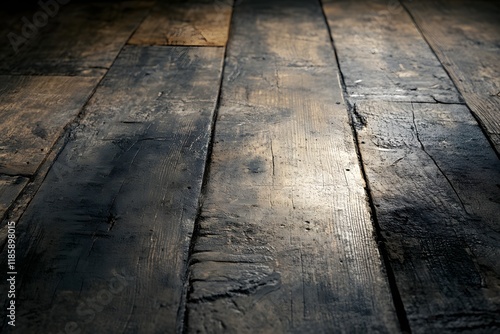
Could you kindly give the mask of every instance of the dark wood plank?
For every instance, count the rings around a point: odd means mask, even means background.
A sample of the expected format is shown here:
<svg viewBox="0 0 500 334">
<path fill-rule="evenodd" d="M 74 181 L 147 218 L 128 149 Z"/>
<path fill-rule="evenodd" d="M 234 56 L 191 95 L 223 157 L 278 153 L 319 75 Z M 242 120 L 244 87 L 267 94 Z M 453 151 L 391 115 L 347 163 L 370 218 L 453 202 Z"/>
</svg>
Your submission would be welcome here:
<svg viewBox="0 0 500 334">
<path fill-rule="evenodd" d="M 334 55 L 319 4 L 307 1 L 266 1 L 245 1 L 235 8 L 225 71 L 208 183 L 190 263 L 190 292 L 188 296 L 187 329 L 188 333 L 291 333 L 375 331 L 394 332 L 398 329 L 397 319 L 375 239 L 347 113 L 342 97 Z"/>
<path fill-rule="evenodd" d="M 72 134 L 72 138 L 57 159 L 40 189 L 18 224 L 17 254 L 19 291 L 16 330 L 20 332 L 59 332 L 67 326 L 76 326 L 86 333 L 118 332 L 139 333 L 173 332 L 182 327 L 181 299 L 183 295 L 189 245 L 195 219 L 218 91 L 224 49 L 217 48 L 126 47 L 97 90 L 85 110 L 86 116 Z M 5 265 L 6 254 L 2 253 L 1 265 Z"/>
<path fill-rule="evenodd" d="M 27 185 L 28 179 L 24 177 L 13 177 L 2 175 L 0 175 L 0 222 L 6 211 L 12 204 L 17 197 L 25 186 Z"/>
<path fill-rule="evenodd" d="M 358 100 L 363 99 L 372 100 L 430 102 L 461 103 L 462 99 L 444 69 L 413 23 L 412 19 L 403 9 L 393 5 L 395 1 L 379 0 L 362 1 L 342 0 L 324 0 L 323 5 L 330 27 L 331 32 L 337 51 L 341 70 L 345 81 L 347 93 L 350 100 Z"/>
<path fill-rule="evenodd" d="M 413 333 L 484 332 L 492 333 L 499 330 L 500 298 L 500 219 L 500 162 L 466 106 L 456 105 L 361 102 L 356 105 L 357 112 L 365 120 L 358 130 L 361 152 L 369 182 L 378 220 L 400 292 Z"/>
<path fill-rule="evenodd" d="M 195 46 L 225 46 L 227 41 L 232 10 L 233 0 L 202 0 L 178 1 L 159 2 L 131 38 L 128 44 L 139 45 L 172 45 Z"/>
<path fill-rule="evenodd" d="M 73 121 L 80 112 L 98 83 L 99 77 L 62 77 L 58 76 L 44 77 L 22 76 L 0 76 L 0 112 L 2 119 L 0 126 L 0 131 L 3 135 L 0 139 L 0 173 L 11 175 L 33 175 L 39 167 L 56 141 L 62 134 L 66 125 Z"/>
<path fill-rule="evenodd" d="M 441 0 L 437 1 L 405 1 L 405 5 L 414 17 L 420 29 L 448 72 L 464 98 L 467 104 L 478 118 L 494 144 L 497 152 L 500 153 L 500 24 L 500 3 L 492 1 L 472 1 L 464 0 L 454 1 Z"/>
<path fill-rule="evenodd" d="M 130 2 L 84 3 L 72 2 L 60 7 L 53 16 L 49 16 L 44 25 L 39 24 L 39 28 L 35 27 L 37 33 L 33 33 L 33 37 L 27 38 L 25 43 L 17 45 L 19 50 L 13 47 L 6 34 L 13 33 L 20 38 L 24 38 L 23 31 L 26 30 L 25 35 L 30 36 L 27 29 L 22 27 L 30 25 L 22 20 L 16 21 L 1 34 L 5 36 L 5 43 L 0 43 L 0 73 L 7 74 L 93 75 L 102 75 L 109 68 L 123 46 L 146 15 L 152 3 L 141 1 Z M 31 23 L 35 22 L 33 17 L 44 11 L 40 8 L 32 15 L 23 16 Z"/>
</svg>

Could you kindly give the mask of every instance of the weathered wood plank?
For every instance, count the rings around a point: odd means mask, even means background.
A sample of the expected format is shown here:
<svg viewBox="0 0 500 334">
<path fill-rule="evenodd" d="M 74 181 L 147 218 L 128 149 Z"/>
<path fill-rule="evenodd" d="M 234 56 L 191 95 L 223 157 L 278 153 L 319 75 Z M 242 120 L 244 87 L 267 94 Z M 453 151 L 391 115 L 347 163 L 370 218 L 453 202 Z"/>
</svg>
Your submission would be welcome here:
<svg viewBox="0 0 500 334">
<path fill-rule="evenodd" d="M 146 19 L 140 26 L 130 40 L 128 44 L 139 45 L 170 45 L 193 46 L 225 46 L 227 41 L 232 10 L 233 0 L 196 0 L 192 1 L 178 1 L 158 2 Z"/>
<path fill-rule="evenodd" d="M 100 78 L 94 77 L 60 77 L 0 76 L 0 113 L 2 117 L 0 128 L 2 135 L 0 142 L 0 173 L 11 175 L 33 175 L 36 171 L 57 139 L 61 136 L 66 125 L 73 121 L 89 98 Z"/>
<path fill-rule="evenodd" d="M 442 66 L 415 26 L 410 16 L 400 7 L 394 6 L 393 2 L 385 0 L 355 1 L 347 0 L 324 0 L 323 4 L 337 52 L 340 66 L 345 82 L 349 100 L 358 100 L 362 99 L 373 100 L 400 101 L 461 103 L 462 99 Z"/>
<path fill-rule="evenodd" d="M 182 326 L 181 298 L 183 294 L 189 244 L 195 219 L 218 91 L 224 50 L 219 48 L 126 47 L 110 70 L 85 109 L 86 116 L 54 164 L 43 184 L 18 225 L 18 250 L 17 254 L 19 289 L 16 330 L 20 332 L 58 332 L 68 326 L 76 326 L 86 333 L 116 332 L 141 333 L 173 332 Z M 1 265 L 5 264 L 6 255 L 2 254 Z"/>
<path fill-rule="evenodd" d="M 47 21 L 40 21 L 39 26 L 32 26 L 33 33 L 26 27 L 36 21 L 37 13 L 47 13 L 41 7 L 31 15 L 23 16 L 27 21 L 19 20 L 2 33 L 5 42 L 0 44 L 0 74 L 16 74 L 83 75 L 103 75 L 115 59 L 123 46 L 148 12 L 151 2 L 138 1 L 132 2 L 98 3 L 69 3 L 65 5 L 60 5 L 57 12 L 54 8 L 52 16 L 45 15 Z M 25 42 L 12 44 L 7 37 L 9 32 L 18 35 L 15 41 L 25 38 Z"/>
<path fill-rule="evenodd" d="M 478 331 L 483 332 L 499 331 L 500 295 L 500 219 L 500 162 L 466 106 L 458 105 L 361 102 L 356 105 L 357 112 L 364 120 L 358 130 L 361 152 L 376 210 L 377 217 L 413 333 Z"/>
<path fill-rule="evenodd" d="M 187 331 L 191 333 L 284 333 L 397 331 L 398 325 L 388 285 L 373 233 L 362 176 L 359 167 L 348 117 L 339 85 L 334 55 L 319 4 L 306 1 L 266 1 L 245 1 L 235 8 L 231 37 L 229 45 L 208 182 L 190 264 L 190 292 L 188 296 Z"/>
<path fill-rule="evenodd" d="M 497 152 L 500 153 L 500 27 L 500 3 L 492 1 L 470 1 L 466 0 L 454 1 L 442 0 L 438 1 L 405 1 L 405 5 L 414 17 L 420 29 L 448 72 L 464 98 L 467 104 L 478 118 L 494 144 Z"/>
<path fill-rule="evenodd" d="M 12 204 L 25 186 L 27 185 L 28 179 L 24 177 L 15 177 L 0 175 L 0 222 L 6 211 Z"/>
</svg>

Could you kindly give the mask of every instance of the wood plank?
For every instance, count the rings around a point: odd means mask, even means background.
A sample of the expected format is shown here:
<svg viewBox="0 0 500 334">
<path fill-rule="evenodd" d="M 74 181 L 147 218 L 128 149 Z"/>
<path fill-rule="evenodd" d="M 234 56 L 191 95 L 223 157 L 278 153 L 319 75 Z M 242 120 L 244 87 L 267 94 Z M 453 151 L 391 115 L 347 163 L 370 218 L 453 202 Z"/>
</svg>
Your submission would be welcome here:
<svg viewBox="0 0 500 334">
<path fill-rule="evenodd" d="M 86 116 L 54 164 L 42 186 L 18 224 L 17 263 L 19 289 L 16 329 L 20 332 L 60 332 L 67 326 L 76 326 L 86 333 L 114 332 L 143 333 L 173 332 L 182 327 L 182 300 L 190 239 L 196 214 L 219 85 L 224 49 L 218 48 L 126 47 L 110 70 L 85 109 Z M 5 265 L 6 255 L 2 253 L 1 265 Z"/>
<path fill-rule="evenodd" d="M 53 16 L 49 16 L 45 25 L 40 25 L 35 34 L 15 50 L 9 40 L 0 44 L 0 73 L 21 75 L 36 74 L 63 75 L 102 75 L 109 68 L 123 46 L 148 12 L 152 2 L 136 1 L 118 3 L 76 2 L 60 6 Z M 23 38 L 23 27 L 28 25 L 20 19 L 7 31 L 16 34 L 19 38 Z M 24 17 L 32 23 L 36 13 L 43 13 L 40 7 L 32 16 L 28 15 Z"/>
<path fill-rule="evenodd" d="M 0 142 L 0 173 L 11 175 L 33 175 L 37 170 L 54 144 L 64 131 L 65 127 L 75 119 L 90 96 L 98 82 L 99 77 L 64 77 L 58 76 L 44 77 L 22 76 L 0 76 L 0 113 L 2 117 L 0 128 L 2 135 Z"/>
<path fill-rule="evenodd" d="M 465 0 L 455 1 L 439 0 L 441 1 L 426 1 L 404 2 L 406 6 L 413 16 L 420 29 L 448 72 L 464 98 L 467 104 L 478 118 L 494 144 L 496 150 L 500 155 L 500 24 L 500 3 L 492 1 L 469 1 Z"/>
<path fill-rule="evenodd" d="M 28 182 L 28 179 L 24 177 L 15 177 L 0 175 L 0 221 L 2 220 L 5 213 L 9 208 L 17 197 L 21 192 Z"/>
<path fill-rule="evenodd" d="M 413 333 L 495 332 L 500 329 L 498 318 L 500 311 L 500 219 L 500 162 L 466 106 L 455 105 L 371 102 L 359 102 L 355 107 L 365 122 L 358 127 L 360 148 L 376 210 L 376 214 L 395 275 L 397 283 Z"/>
<path fill-rule="evenodd" d="M 233 0 L 202 0 L 158 2 L 155 7 L 131 38 L 128 44 L 139 45 L 170 45 L 193 46 L 225 46 L 227 41 L 232 10 Z"/>
<path fill-rule="evenodd" d="M 374 100 L 428 102 L 462 103 L 462 99 L 445 71 L 415 26 L 410 16 L 403 10 L 393 6 L 394 1 L 380 0 L 361 1 L 341 0 L 324 0 L 323 4 L 337 52 L 340 66 L 346 86 L 347 96 L 350 100 Z"/>
<path fill-rule="evenodd" d="M 319 4 L 306 1 L 245 1 L 235 8 L 228 51 L 208 182 L 190 262 L 190 290 L 187 307 L 187 333 L 235 333 L 346 332 L 365 331 L 395 332 L 399 327 L 383 267 L 374 236 L 363 181 L 356 154 L 347 112 L 342 97 L 334 55 Z"/>
</svg>

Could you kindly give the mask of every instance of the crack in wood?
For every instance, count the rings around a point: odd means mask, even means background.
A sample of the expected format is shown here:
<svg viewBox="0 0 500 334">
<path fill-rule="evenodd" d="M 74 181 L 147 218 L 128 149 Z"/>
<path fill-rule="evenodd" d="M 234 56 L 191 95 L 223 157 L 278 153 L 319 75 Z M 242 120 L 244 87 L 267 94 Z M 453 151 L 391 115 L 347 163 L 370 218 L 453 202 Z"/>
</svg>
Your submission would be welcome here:
<svg viewBox="0 0 500 334">
<path fill-rule="evenodd" d="M 415 117 L 415 113 L 414 109 L 413 104 L 411 104 L 412 118 L 413 126 L 415 130 L 416 138 L 422 150 L 431 160 L 439 171 L 441 175 L 445 178 L 447 182 L 453 191 L 459 202 L 461 206 L 467 215 L 471 215 L 470 214 L 467 210 L 464 203 L 459 194 L 457 190 L 449 178 L 439 165 L 435 159 L 427 150 L 420 137 L 419 131 L 416 122 Z"/>
<path fill-rule="evenodd" d="M 275 157 L 273 147 L 273 142 L 271 138 L 270 145 L 271 153 L 272 165 L 272 169 L 273 183 L 274 185 L 275 168 Z"/>
</svg>

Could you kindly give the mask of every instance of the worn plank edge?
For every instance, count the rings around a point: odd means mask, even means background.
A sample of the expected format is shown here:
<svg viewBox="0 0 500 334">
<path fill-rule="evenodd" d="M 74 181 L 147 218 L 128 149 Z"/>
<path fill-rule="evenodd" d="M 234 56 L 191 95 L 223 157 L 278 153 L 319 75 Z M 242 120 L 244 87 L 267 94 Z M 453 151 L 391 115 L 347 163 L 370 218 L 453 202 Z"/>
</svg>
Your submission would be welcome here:
<svg viewBox="0 0 500 334">
<path fill-rule="evenodd" d="M 376 240 L 383 264 L 383 268 L 387 276 L 388 283 L 396 313 L 399 322 L 400 328 L 403 333 L 411 333 L 411 330 L 405 307 L 400 294 L 393 269 L 390 263 L 389 256 L 386 248 L 377 217 L 377 211 L 371 193 L 371 187 L 366 172 L 360 147 L 358 132 L 356 126 L 358 119 L 355 108 L 355 102 L 350 101 L 346 83 L 340 64 L 337 50 L 329 22 L 324 7 L 324 0 L 319 0 L 324 21 L 330 38 L 331 46 L 334 52 L 336 65 L 339 73 L 338 78 L 339 84 L 342 88 L 342 95 L 349 117 L 350 125 L 354 140 L 354 145 L 360 168 L 365 185 L 366 198 L 370 209 L 369 212 L 373 227 Z"/>
<path fill-rule="evenodd" d="M 61 129 L 61 133 L 55 141 L 55 143 L 50 149 L 34 174 L 27 176 L 29 180 L 27 184 L 16 199 L 10 206 L 5 213 L 0 219 L 1 224 L 0 229 L 0 252 L 3 252 L 7 239 L 7 222 L 12 221 L 19 222 L 27 208 L 38 191 L 54 162 L 62 151 L 70 139 L 73 131 L 80 123 L 85 116 L 86 106 L 94 94 L 104 78 L 106 74 L 102 74 L 93 87 L 86 100 L 81 106 L 78 114 Z M 113 64 L 125 45 L 124 44 L 116 55 Z M 51 75 L 39 75 L 45 77 Z M 26 75 L 17 75 L 21 77 Z M 59 75 L 53 75 L 54 76 L 61 76 Z"/>
<path fill-rule="evenodd" d="M 228 42 L 231 35 L 231 27 L 233 26 L 234 10 L 234 1 L 230 16 L 226 42 L 224 46 L 209 46 L 207 45 L 199 47 L 205 47 L 224 48 L 218 85 L 218 94 L 216 100 L 216 104 L 213 113 L 210 128 L 210 139 L 207 148 L 204 170 L 202 177 L 202 181 L 201 190 L 198 199 L 198 207 L 189 244 L 189 252 L 187 257 L 187 261 L 183 279 L 184 281 L 184 290 L 182 294 L 176 322 L 178 327 L 176 329 L 176 333 L 187 333 L 188 329 L 188 322 L 187 301 L 192 290 L 191 273 L 190 267 L 195 253 L 195 246 L 200 235 L 201 226 L 200 225 L 200 219 L 202 219 L 202 212 L 203 200 L 205 196 L 210 176 L 210 170 L 216 130 L 216 125 L 219 112 L 222 93 L 222 86 L 224 81 Z"/>
<path fill-rule="evenodd" d="M 71 132 L 78 124 L 80 119 L 78 116 L 71 125 L 71 129 L 65 130 L 50 150 L 46 157 L 34 175 L 31 176 L 27 184 L 16 199 L 10 206 L 2 217 L 0 217 L 1 224 L 0 231 L 0 252 L 3 252 L 7 239 L 7 222 L 10 221 L 19 222 L 21 219 L 25 211 L 38 191 L 55 161 L 66 145 L 70 138 Z"/>
</svg>

